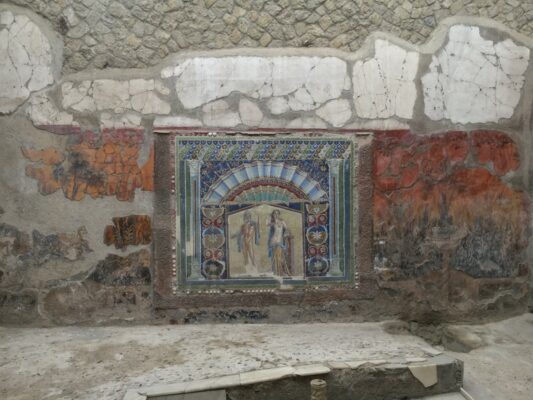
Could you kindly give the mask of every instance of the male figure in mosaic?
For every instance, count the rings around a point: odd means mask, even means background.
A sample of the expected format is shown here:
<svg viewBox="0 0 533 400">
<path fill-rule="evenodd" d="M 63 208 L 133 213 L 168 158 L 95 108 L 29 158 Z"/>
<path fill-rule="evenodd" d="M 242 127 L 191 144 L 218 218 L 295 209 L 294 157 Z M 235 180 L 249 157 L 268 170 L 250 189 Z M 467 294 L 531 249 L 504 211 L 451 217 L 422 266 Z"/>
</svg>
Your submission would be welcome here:
<svg viewBox="0 0 533 400">
<path fill-rule="evenodd" d="M 245 211 L 243 215 L 243 223 L 240 228 L 240 231 L 237 237 L 238 250 L 243 254 L 245 266 L 256 267 L 255 246 L 259 244 L 260 232 L 258 222 L 252 220 L 252 215 L 250 211 Z"/>
</svg>

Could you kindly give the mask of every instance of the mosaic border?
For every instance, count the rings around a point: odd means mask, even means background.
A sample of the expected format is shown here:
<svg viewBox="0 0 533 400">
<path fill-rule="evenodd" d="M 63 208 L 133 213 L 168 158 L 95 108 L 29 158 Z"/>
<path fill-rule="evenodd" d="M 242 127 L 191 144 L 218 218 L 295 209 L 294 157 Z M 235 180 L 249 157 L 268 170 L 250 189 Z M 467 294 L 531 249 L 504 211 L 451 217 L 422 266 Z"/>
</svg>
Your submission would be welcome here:
<svg viewBox="0 0 533 400">
<path fill-rule="evenodd" d="M 347 137 L 322 137 L 318 138 L 283 136 L 261 138 L 231 137 L 224 135 L 207 138 L 174 138 L 175 152 L 177 156 L 175 163 L 176 172 L 174 182 L 181 197 L 177 201 L 182 207 L 177 211 L 178 221 L 176 225 L 177 247 L 176 252 L 178 285 L 188 290 L 199 288 L 226 287 L 233 289 L 257 289 L 282 286 L 288 286 L 293 288 L 313 285 L 348 284 L 353 281 L 353 266 L 350 261 L 354 260 L 355 256 L 349 243 L 355 229 L 353 221 L 354 215 L 354 190 L 345 193 L 344 180 L 356 174 L 354 165 L 357 155 L 357 141 Z M 342 217 L 351 228 L 347 237 L 345 236 L 343 224 L 339 223 L 340 230 L 332 232 L 331 227 L 327 228 L 331 237 L 346 237 L 344 245 L 339 246 L 341 251 L 342 271 L 340 276 L 310 276 L 307 265 L 309 256 L 306 252 L 308 245 L 305 232 L 309 227 L 302 221 L 302 234 L 305 264 L 302 278 L 284 277 L 279 281 L 275 278 L 264 278 L 256 277 L 248 278 L 230 277 L 228 269 L 230 266 L 226 257 L 219 263 L 222 269 L 220 273 L 226 275 L 225 279 L 209 280 L 188 280 L 193 258 L 198 258 L 196 264 L 201 265 L 210 260 L 204 260 L 203 254 L 204 248 L 203 237 L 199 237 L 195 227 L 204 225 L 204 219 L 199 210 L 191 214 L 189 209 L 201 207 L 195 203 L 200 200 L 204 191 L 199 182 L 208 175 L 207 171 L 200 171 L 200 166 L 216 160 L 220 165 L 230 159 L 235 166 L 247 161 L 253 164 L 261 164 L 282 160 L 298 161 L 305 160 L 321 161 L 328 164 L 331 158 L 351 161 L 344 173 L 339 188 L 340 192 L 333 191 L 337 196 L 346 195 L 345 200 L 351 205 L 352 213 L 345 214 L 343 208 Z M 227 205 L 224 209 L 224 223 L 218 230 L 227 234 L 227 213 L 228 209 Z M 307 207 L 300 206 L 302 217 L 306 221 Z M 189 248 L 187 236 L 191 240 L 194 247 L 194 254 Z M 221 252 L 225 256 L 230 252 L 226 244 Z M 199 168 L 194 174 L 191 170 L 191 166 Z M 347 182 L 348 187 L 353 188 L 353 182 Z M 255 165 L 254 170 L 260 170 L 259 166 Z M 326 203 L 331 206 L 331 198 Z M 190 167 L 184 160 L 189 160 Z M 182 228 L 189 232 L 181 232 Z"/>
<path fill-rule="evenodd" d="M 204 131 L 176 130 L 172 132 L 156 132 L 156 148 L 163 151 L 156 151 L 156 203 L 154 219 L 163 222 L 164 227 L 154 231 L 154 308 L 174 308 L 182 306 L 223 306 L 214 299 L 221 298 L 224 304 L 237 306 L 254 305 L 284 304 L 299 301 L 294 295 L 302 295 L 322 301 L 324 294 L 329 292 L 336 299 L 364 298 L 372 295 L 375 291 L 371 258 L 371 242 L 372 232 L 371 221 L 368 217 L 371 213 L 372 185 L 371 181 L 372 161 L 372 134 L 367 132 L 347 131 L 318 132 L 314 131 L 284 131 L 276 135 L 269 131 L 263 135 L 256 133 L 249 134 L 240 132 L 221 132 L 218 137 L 241 137 L 245 139 L 251 136 L 263 138 L 317 138 L 348 137 L 357 144 L 357 155 L 353 161 L 352 190 L 352 209 L 353 213 L 352 226 L 353 261 L 353 279 L 349 282 L 320 282 L 292 288 L 288 290 L 275 287 L 257 287 L 238 287 L 229 288 L 219 287 L 185 288 L 177 286 L 177 245 L 169 242 L 168 238 L 176 239 L 173 201 L 175 178 L 174 170 L 175 160 L 173 152 L 176 137 L 215 136 L 212 132 Z"/>
</svg>

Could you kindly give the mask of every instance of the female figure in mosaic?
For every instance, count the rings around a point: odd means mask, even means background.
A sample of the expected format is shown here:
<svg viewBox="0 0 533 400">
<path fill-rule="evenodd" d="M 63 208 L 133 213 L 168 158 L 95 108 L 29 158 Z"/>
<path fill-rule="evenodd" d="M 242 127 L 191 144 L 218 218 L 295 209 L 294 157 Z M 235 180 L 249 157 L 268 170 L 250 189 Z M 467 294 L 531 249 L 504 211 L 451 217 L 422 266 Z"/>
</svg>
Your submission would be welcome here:
<svg viewBox="0 0 533 400">
<path fill-rule="evenodd" d="M 270 220 L 266 222 L 269 229 L 268 249 L 269 247 L 269 257 L 272 263 L 272 270 L 274 275 L 283 276 L 291 276 L 292 274 L 290 262 L 290 234 L 285 222 L 281 217 L 279 210 L 274 210 L 271 214 Z"/>
</svg>

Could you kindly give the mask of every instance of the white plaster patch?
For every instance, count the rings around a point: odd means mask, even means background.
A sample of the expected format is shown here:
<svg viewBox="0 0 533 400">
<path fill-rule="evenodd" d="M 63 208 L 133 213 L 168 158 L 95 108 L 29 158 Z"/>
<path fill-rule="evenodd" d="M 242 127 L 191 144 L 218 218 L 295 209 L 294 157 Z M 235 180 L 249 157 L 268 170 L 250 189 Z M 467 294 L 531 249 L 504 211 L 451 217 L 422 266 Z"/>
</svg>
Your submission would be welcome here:
<svg viewBox="0 0 533 400">
<path fill-rule="evenodd" d="M 26 111 L 33 123 L 38 126 L 41 125 L 73 125 L 78 126 L 78 123 L 73 121 L 73 116 L 66 112 L 60 111 L 52 99 L 45 93 L 39 93 L 33 95 L 30 100 Z"/>
<path fill-rule="evenodd" d="M 131 105 L 133 110 L 140 112 L 144 114 L 168 114 L 170 111 L 170 105 L 166 102 L 162 100 L 152 91 L 146 91 L 132 96 L 131 101 Z"/>
<path fill-rule="evenodd" d="M 332 99 L 339 97 L 344 88 L 345 81 L 347 78 L 347 67 L 345 62 L 337 58 L 327 57 L 326 58 L 320 59 L 312 69 L 307 77 L 305 88 L 309 91 L 315 102 L 320 104 Z"/>
<path fill-rule="evenodd" d="M 291 95 L 294 110 L 306 110 L 318 108 L 324 102 L 339 97 L 344 87 L 347 77 L 346 64 L 343 60 L 333 57 L 242 57 L 236 56 L 216 58 L 210 57 L 195 58 L 188 60 L 177 66 L 164 68 L 161 74 L 163 78 L 177 77 L 175 84 L 178 97 L 186 109 L 191 109 L 201 106 L 214 100 L 226 97 L 234 91 L 254 98 L 263 99 L 275 96 Z"/>
<path fill-rule="evenodd" d="M 307 111 L 312 110 L 318 107 L 320 105 L 315 102 L 313 98 L 307 89 L 303 88 L 299 88 L 295 93 L 289 96 L 288 104 L 291 110 L 298 111 Z"/>
<path fill-rule="evenodd" d="M 161 78 L 166 79 L 181 75 L 185 67 L 189 64 L 190 60 L 188 59 L 181 64 L 180 64 L 173 66 L 167 67 L 161 70 Z"/>
<path fill-rule="evenodd" d="M 377 39 L 375 43 L 375 57 L 366 61 L 357 61 L 354 66 L 353 73 L 353 84 L 355 107 L 357 115 L 363 118 L 388 118 L 394 116 L 408 119 L 412 118 L 417 93 L 414 81 L 418 68 L 419 56 L 418 52 L 410 52 L 385 40 Z"/>
<path fill-rule="evenodd" d="M 166 116 L 162 117 L 156 117 L 153 124 L 154 128 L 161 127 L 197 127 L 202 126 L 202 122 L 197 119 L 184 116 Z"/>
<path fill-rule="evenodd" d="M 355 129 L 383 130 L 395 130 L 410 129 L 410 126 L 404 122 L 399 121 L 391 118 L 392 119 L 385 119 L 367 120 L 357 121 L 349 124 L 344 128 Z"/>
<path fill-rule="evenodd" d="M 3 26 L 0 32 L 0 113 L 9 113 L 13 111 L 29 97 L 31 92 L 39 90 L 54 82 L 52 67 L 53 61 L 51 46 L 48 39 L 38 26 L 25 15 L 14 14 L 10 11 L 1 11 L 0 20 Z"/>
<path fill-rule="evenodd" d="M 294 92 L 305 85 L 307 77 L 308 76 L 316 61 L 308 57 L 278 57 L 272 60 L 272 71 L 268 71 L 272 77 L 272 96 L 280 96 L 287 95 Z"/>
<path fill-rule="evenodd" d="M 260 125 L 263 118 L 263 114 L 260 108 L 253 102 L 245 98 L 242 98 L 239 103 L 239 110 L 240 118 L 243 124 L 250 126 L 256 126 Z"/>
<path fill-rule="evenodd" d="M 277 115 L 282 114 L 289 111 L 290 109 L 287 99 L 284 97 L 271 97 L 267 102 L 267 106 L 272 114 Z"/>
<path fill-rule="evenodd" d="M 170 104 L 161 98 L 160 94 L 167 95 L 171 92 L 161 81 L 152 79 L 135 79 L 127 80 L 100 79 L 92 81 L 82 81 L 81 83 L 69 82 L 62 83 L 61 89 L 63 100 L 63 107 L 72 109 L 79 112 L 84 112 L 88 113 L 96 111 L 110 110 L 118 114 L 121 114 L 129 110 L 135 111 L 144 114 L 157 114 L 162 115 L 169 114 L 171 110 Z"/>
<path fill-rule="evenodd" d="M 142 119 L 140 115 L 130 112 L 120 115 L 103 112 L 100 117 L 100 128 L 135 128 L 141 126 Z"/>
<path fill-rule="evenodd" d="M 317 117 L 304 117 L 302 118 L 297 118 L 291 121 L 287 124 L 287 128 L 292 129 L 323 129 L 327 128 L 327 124 L 321 119 Z"/>
<path fill-rule="evenodd" d="M 501 118 L 511 118 L 520 99 L 520 93 L 525 80 L 523 75 L 527 68 L 529 60 L 529 48 L 517 45 L 510 39 L 494 44 L 494 41 L 484 39 L 480 34 L 479 27 L 457 25 L 450 28 L 448 43 L 439 53 L 433 56 L 428 72 L 422 78 L 424 92 L 425 114 L 433 120 L 449 119 L 453 122 L 465 123 L 496 122 Z"/>
<path fill-rule="evenodd" d="M 260 92 L 263 86 L 270 86 L 271 82 L 264 82 L 267 76 L 266 72 L 272 70 L 268 59 L 257 57 L 228 57 L 226 58 L 194 58 L 185 62 L 181 68 L 175 70 L 178 74 L 176 81 L 176 88 L 178 97 L 186 109 L 192 109 L 228 95 L 234 90 L 249 95 Z"/>
<path fill-rule="evenodd" d="M 333 100 L 327 103 L 322 107 L 315 112 L 321 118 L 328 122 L 335 127 L 341 127 L 351 118 L 352 114 L 351 105 L 349 101 L 345 99 L 340 99 L 336 100 Z"/>
<path fill-rule="evenodd" d="M 129 81 L 121 81 L 109 79 L 101 79 L 93 81 L 93 97 L 98 110 L 107 110 L 109 109 L 114 110 L 119 113 L 124 109 L 130 108 Z"/>
<path fill-rule="evenodd" d="M 92 112 L 96 111 L 96 105 L 92 96 L 92 81 L 83 81 L 76 85 L 72 82 L 66 82 L 62 84 L 61 89 L 63 96 L 62 104 L 64 108 L 71 108 L 74 110 L 81 112 Z"/>
<path fill-rule="evenodd" d="M 165 95 L 169 95 L 170 93 L 170 89 L 160 80 L 155 80 L 155 85 L 154 83 L 155 88 L 160 94 Z"/>
<path fill-rule="evenodd" d="M 217 127 L 233 127 L 240 124 L 241 122 L 240 118 L 238 113 L 231 110 L 227 102 L 223 100 L 218 100 L 204 106 L 202 110 L 204 114 L 203 119 L 204 125 L 208 126 Z"/>
<path fill-rule="evenodd" d="M 262 121 L 260 126 L 262 127 L 260 128 L 286 128 L 288 123 L 287 119 L 282 118 L 278 119 L 264 117 Z"/>
<path fill-rule="evenodd" d="M 129 81 L 129 94 L 133 96 L 134 95 L 140 94 L 145 92 L 152 91 L 155 89 L 155 84 L 153 79 L 133 79 Z"/>
</svg>

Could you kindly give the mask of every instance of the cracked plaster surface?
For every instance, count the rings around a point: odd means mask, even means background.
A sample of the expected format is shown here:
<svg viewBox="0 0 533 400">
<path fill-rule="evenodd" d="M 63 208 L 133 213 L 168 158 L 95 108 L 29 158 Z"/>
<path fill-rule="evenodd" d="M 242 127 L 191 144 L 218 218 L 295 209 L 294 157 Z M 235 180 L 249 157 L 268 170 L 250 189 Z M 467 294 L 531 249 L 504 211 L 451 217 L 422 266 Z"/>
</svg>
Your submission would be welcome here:
<svg viewBox="0 0 533 400">
<path fill-rule="evenodd" d="M 518 46 L 510 39 L 495 43 L 482 37 L 479 28 L 475 26 L 456 25 L 451 27 L 448 34 L 449 40 L 445 47 L 433 57 L 429 70 L 422 78 L 424 97 L 425 114 L 433 120 L 449 119 L 453 122 L 465 123 L 496 122 L 501 118 L 511 118 L 519 101 L 524 81 L 524 76 L 529 60 L 529 49 L 523 46 Z"/>
<path fill-rule="evenodd" d="M 305 111 L 318 108 L 325 102 L 339 97 L 346 85 L 348 79 L 346 62 L 336 57 L 236 57 L 219 58 L 207 57 L 190 59 L 177 66 L 167 68 L 162 71 L 162 78 L 176 77 L 175 85 L 178 98 L 186 109 L 193 109 L 210 102 L 227 96 L 234 91 L 257 99 L 263 99 L 272 97 L 287 96 L 289 108 L 294 111 Z"/>
<path fill-rule="evenodd" d="M 119 115 L 103 112 L 100 117 L 100 125 L 101 129 L 106 128 L 113 128 L 115 129 L 120 128 L 124 128 L 137 127 L 141 126 L 142 119 L 140 115 L 131 112 L 127 112 L 123 114 Z"/>
<path fill-rule="evenodd" d="M 224 100 L 217 100 L 205 105 L 202 109 L 203 113 L 203 122 L 205 126 L 218 127 L 233 127 L 238 125 L 242 122 L 238 113 L 231 110 L 229 104 Z"/>
<path fill-rule="evenodd" d="M 252 126 L 259 126 L 263 119 L 263 114 L 260 108 L 253 102 L 245 98 L 242 98 L 239 103 L 239 111 L 240 117 L 242 121 L 245 125 Z"/>
<path fill-rule="evenodd" d="M 99 79 L 92 81 L 83 81 L 78 83 L 72 82 L 66 82 L 61 85 L 62 98 L 62 104 L 64 108 L 80 112 L 90 112 L 106 110 L 111 110 L 117 113 L 120 113 L 125 110 L 130 110 L 138 112 L 142 114 L 158 114 L 162 115 L 169 114 L 171 109 L 169 103 L 159 96 L 167 96 L 170 92 L 160 81 L 152 79 L 136 79 L 126 80 Z"/>
<path fill-rule="evenodd" d="M 78 126 L 78 122 L 75 122 L 72 115 L 59 109 L 58 108 L 53 100 L 49 97 L 47 93 L 38 93 L 33 95 L 29 101 L 26 111 L 27 114 L 36 126 L 43 125 L 73 125 Z"/>
<path fill-rule="evenodd" d="M 282 97 L 271 97 L 267 102 L 267 106 L 272 114 L 277 115 L 290 111 L 290 109 L 287 98 Z"/>
<path fill-rule="evenodd" d="M 92 112 L 96 111 L 96 105 L 92 95 L 92 81 L 84 81 L 75 86 L 73 82 L 65 82 L 62 86 L 63 99 L 62 104 L 64 108 L 70 108 L 76 111 L 83 112 Z"/>
<path fill-rule="evenodd" d="M 312 129 L 310 128 L 319 129 L 323 129 L 327 128 L 327 124 L 321 119 L 317 117 L 303 117 L 294 119 L 287 124 L 287 128 L 292 129 Z"/>
<path fill-rule="evenodd" d="M 325 120 L 335 127 L 341 127 L 351 118 L 352 114 L 351 104 L 348 100 L 344 99 L 337 99 L 329 102 L 316 111 L 316 114 L 321 118 Z"/>
<path fill-rule="evenodd" d="M 183 116 L 159 116 L 155 118 L 153 126 L 156 127 L 202 127 L 202 122 L 196 118 L 192 118 Z"/>
<path fill-rule="evenodd" d="M 133 78 L 125 79 L 101 76 L 87 80 L 67 79 L 60 86 L 60 96 L 35 94 L 28 111 L 35 124 L 43 125 L 67 124 L 71 121 L 95 114 L 100 118 L 102 126 L 137 126 L 142 116 L 156 116 L 154 127 L 183 126 L 235 127 L 241 125 L 252 127 L 306 127 L 313 128 L 367 126 L 383 129 L 391 125 L 408 126 L 398 121 L 412 119 L 417 96 L 416 86 L 420 53 L 408 50 L 387 40 L 377 38 L 374 42 L 374 55 L 354 62 L 351 74 L 347 72 L 349 62 L 333 56 L 228 56 L 218 57 L 196 56 L 153 72 L 154 77 Z M 426 115 L 434 120 L 450 119 L 454 122 L 488 122 L 511 116 L 519 100 L 529 59 L 529 49 L 515 44 L 510 38 L 497 43 L 482 38 L 478 26 L 453 25 L 448 32 L 449 41 L 433 58 L 429 72 L 422 78 Z"/>
<path fill-rule="evenodd" d="M 385 40 L 377 39 L 375 43 L 375 56 L 369 60 L 356 62 L 353 69 L 353 84 L 355 108 L 358 116 L 364 118 L 389 118 L 394 116 L 407 119 L 412 118 L 414 105 L 417 97 L 417 92 L 414 80 L 418 71 L 419 56 L 417 52 L 408 51 Z"/>
<path fill-rule="evenodd" d="M 38 26 L 26 15 L 16 14 L 10 11 L 1 11 L 0 16 L 0 113 L 10 113 L 27 100 L 31 93 L 41 89 L 54 82 L 52 49 L 48 39 Z"/>
</svg>

